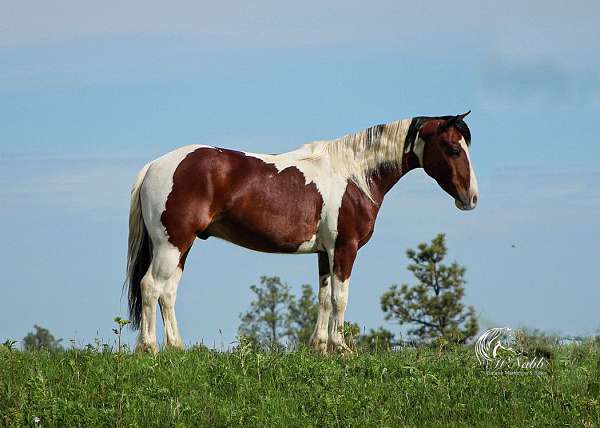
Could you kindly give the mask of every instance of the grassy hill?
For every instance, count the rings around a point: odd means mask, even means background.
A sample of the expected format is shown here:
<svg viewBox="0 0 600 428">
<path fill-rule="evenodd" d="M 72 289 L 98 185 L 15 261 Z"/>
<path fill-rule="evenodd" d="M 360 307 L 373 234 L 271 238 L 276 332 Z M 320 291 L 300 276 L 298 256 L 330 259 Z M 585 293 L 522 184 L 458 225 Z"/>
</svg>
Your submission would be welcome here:
<svg viewBox="0 0 600 428">
<path fill-rule="evenodd" d="M 3 348 L 0 352 L 0 425 L 15 426 L 384 426 L 600 426 L 600 345 L 590 342 L 552 348 L 549 364 L 536 375 L 528 371 L 498 375 L 492 374 L 477 363 L 472 347 L 459 347 L 441 350 L 432 347 L 408 348 L 402 351 L 353 356 L 319 357 L 308 352 L 276 353 L 255 352 L 245 348 L 227 353 L 198 349 L 183 351 L 164 351 L 156 355 L 103 352 L 90 349 L 51 353 L 42 351 L 29 353 Z"/>
</svg>

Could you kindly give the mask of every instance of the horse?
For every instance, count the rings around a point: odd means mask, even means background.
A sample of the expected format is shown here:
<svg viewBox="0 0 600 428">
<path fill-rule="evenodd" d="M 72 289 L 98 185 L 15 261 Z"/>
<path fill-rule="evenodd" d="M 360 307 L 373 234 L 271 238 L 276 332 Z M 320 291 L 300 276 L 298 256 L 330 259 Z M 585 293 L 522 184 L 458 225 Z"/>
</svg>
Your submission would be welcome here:
<svg viewBox="0 0 600 428">
<path fill-rule="evenodd" d="M 280 154 L 259 154 L 203 145 L 190 145 L 176 149 L 145 165 L 138 174 L 131 192 L 126 283 L 131 327 L 138 330 L 137 351 L 157 352 L 156 327 L 156 307 L 158 301 L 163 320 L 167 346 L 183 348 L 175 313 L 177 290 L 188 254 L 195 239 L 219 238 L 249 249 L 271 253 L 303 254 L 316 253 L 318 257 L 319 288 L 318 295 L 319 312 L 309 345 L 319 353 L 348 351 L 342 332 L 352 269 L 358 251 L 372 236 L 377 215 L 387 192 L 409 171 L 420 167 L 451 196 L 460 210 L 472 210 L 477 204 L 478 188 L 469 153 L 471 133 L 464 119 L 470 112 L 454 116 L 420 116 L 379 125 L 329 141 L 314 141 L 292 151 Z"/>
</svg>

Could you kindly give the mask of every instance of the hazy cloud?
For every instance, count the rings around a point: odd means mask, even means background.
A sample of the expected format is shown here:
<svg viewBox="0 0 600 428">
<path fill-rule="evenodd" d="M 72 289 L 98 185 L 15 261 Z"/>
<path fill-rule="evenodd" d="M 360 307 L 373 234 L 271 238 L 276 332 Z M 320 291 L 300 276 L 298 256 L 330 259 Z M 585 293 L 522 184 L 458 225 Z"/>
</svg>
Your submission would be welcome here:
<svg viewBox="0 0 600 428">
<path fill-rule="evenodd" d="M 402 45 L 429 41 L 440 47 L 462 44 L 485 44 L 515 53 L 524 53 L 543 50 L 549 54 L 573 49 L 575 39 L 579 50 L 596 46 L 599 32 L 597 22 L 600 6 L 597 1 L 582 1 L 567 3 L 558 0 L 548 1 L 537 0 L 524 3 L 516 0 L 484 3 L 475 1 L 453 2 L 402 3 L 390 0 L 377 1 L 367 4 L 358 0 L 322 2 L 311 0 L 306 2 L 284 3 L 271 0 L 250 2 L 232 1 L 215 3 L 211 2 L 182 1 L 167 4 L 163 2 L 137 0 L 126 2 L 109 1 L 94 3 L 67 0 L 59 2 L 35 2 L 26 0 L 18 2 L 3 1 L 0 6 L 0 45 L 5 47 L 83 38 L 124 34 L 147 35 L 184 35 L 198 37 L 199 43 L 207 36 L 219 37 L 223 42 L 234 42 L 239 45 L 282 46 L 325 45 L 339 43 L 361 43 L 380 42 L 389 45 Z"/>
<path fill-rule="evenodd" d="M 480 86 L 481 100 L 482 104 L 487 107 L 513 110 L 518 109 L 554 110 L 566 108 L 583 107 L 592 104 L 598 104 L 600 92 L 600 73 L 580 64 L 568 67 L 557 61 L 546 59 L 525 60 L 494 55 L 488 57 L 482 65 Z"/>
</svg>

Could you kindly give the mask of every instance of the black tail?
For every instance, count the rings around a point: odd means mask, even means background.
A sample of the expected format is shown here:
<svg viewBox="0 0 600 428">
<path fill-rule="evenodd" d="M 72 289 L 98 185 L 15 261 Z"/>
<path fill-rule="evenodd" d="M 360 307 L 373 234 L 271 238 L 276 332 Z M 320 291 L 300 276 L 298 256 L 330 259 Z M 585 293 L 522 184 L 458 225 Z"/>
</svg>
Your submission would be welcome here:
<svg viewBox="0 0 600 428">
<path fill-rule="evenodd" d="M 142 279 L 150 266 L 152 259 L 152 243 L 145 225 L 142 214 L 141 203 L 140 189 L 150 164 L 146 164 L 142 169 L 138 175 L 131 192 L 131 201 L 129 219 L 128 253 L 127 264 L 127 273 L 126 286 L 128 287 L 129 315 L 130 324 L 133 329 L 138 329 L 140 326 L 142 307 L 141 284 Z"/>
<path fill-rule="evenodd" d="M 135 258 L 132 268 L 131 277 L 129 278 L 128 291 L 128 295 L 129 319 L 131 327 L 136 331 L 140 326 L 142 306 L 141 285 L 142 279 L 150 266 L 152 258 L 152 245 L 148 234 L 144 227 L 144 233 L 141 240 L 139 250 Z"/>
</svg>

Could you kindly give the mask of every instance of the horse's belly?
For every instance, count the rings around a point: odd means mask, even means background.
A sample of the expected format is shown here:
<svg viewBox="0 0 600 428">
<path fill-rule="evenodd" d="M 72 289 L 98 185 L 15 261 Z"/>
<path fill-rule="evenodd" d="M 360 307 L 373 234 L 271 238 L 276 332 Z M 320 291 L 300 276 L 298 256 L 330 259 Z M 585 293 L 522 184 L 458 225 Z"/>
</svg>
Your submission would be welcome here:
<svg viewBox="0 0 600 428">
<path fill-rule="evenodd" d="M 310 235 L 305 229 L 296 225 L 290 224 L 283 230 L 277 227 L 280 222 L 265 222 L 265 227 L 254 225 L 241 224 L 237 221 L 233 221 L 226 219 L 221 219 L 208 227 L 203 237 L 213 236 L 252 250 L 271 253 L 294 253 L 298 254 L 305 253 L 313 253 L 319 251 L 317 233 Z"/>
</svg>

